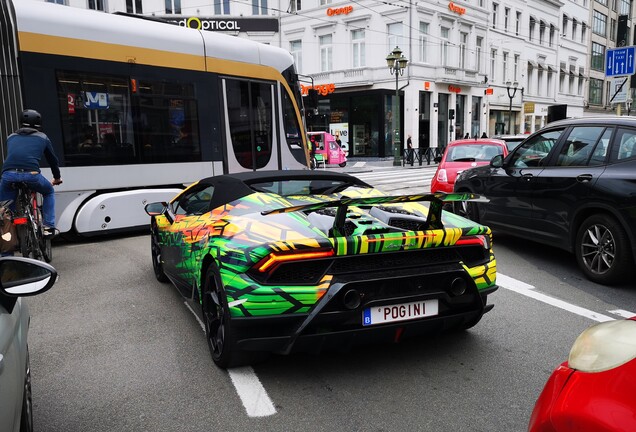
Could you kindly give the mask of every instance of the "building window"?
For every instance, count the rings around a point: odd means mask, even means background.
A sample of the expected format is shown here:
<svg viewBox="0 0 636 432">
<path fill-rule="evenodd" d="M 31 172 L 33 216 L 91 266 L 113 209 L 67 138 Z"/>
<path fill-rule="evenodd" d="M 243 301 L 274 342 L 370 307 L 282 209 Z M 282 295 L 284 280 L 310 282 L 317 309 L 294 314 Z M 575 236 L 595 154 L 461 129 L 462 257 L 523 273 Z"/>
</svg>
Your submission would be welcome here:
<svg viewBox="0 0 636 432">
<path fill-rule="evenodd" d="M 482 56 L 483 42 L 484 38 L 482 37 L 477 37 L 476 42 L 476 62 L 475 60 L 476 67 L 476 71 L 481 72 L 482 67 L 481 60 Z"/>
<path fill-rule="evenodd" d="M 606 35 L 606 28 L 607 16 L 597 11 L 593 11 L 593 33 L 605 37 Z"/>
<path fill-rule="evenodd" d="M 562 93 L 565 91 L 564 86 L 566 74 L 566 64 L 563 62 L 560 63 L 559 80 L 559 92 Z"/>
<path fill-rule="evenodd" d="M 581 34 L 581 42 L 584 43 L 586 42 L 587 32 L 587 25 L 586 23 L 582 23 Z"/>
<path fill-rule="evenodd" d="M 420 22 L 420 36 L 419 41 L 420 47 L 419 51 L 420 57 L 420 62 L 427 62 L 428 50 L 428 40 L 429 24 L 424 22 Z"/>
<path fill-rule="evenodd" d="M 599 71 L 604 71 L 605 47 L 604 45 L 592 41 L 591 64 L 591 69 Z"/>
<path fill-rule="evenodd" d="M 332 71 L 332 35 L 330 34 L 328 35 L 320 36 L 319 39 L 320 52 L 320 56 L 321 72 Z"/>
<path fill-rule="evenodd" d="M 508 81 L 507 68 L 508 70 L 508 57 L 509 53 L 507 52 L 503 52 L 502 63 L 502 82 L 504 82 L 504 83 Z"/>
<path fill-rule="evenodd" d="M 291 0 L 290 3 L 289 12 L 291 13 L 295 13 L 301 10 L 301 0 Z"/>
<path fill-rule="evenodd" d="M 101 11 L 105 11 L 104 6 L 104 0 L 88 0 L 88 7 L 89 9 Z"/>
<path fill-rule="evenodd" d="M 607 0 L 594 0 L 598 3 L 602 5 L 607 6 L 608 2 Z"/>
<path fill-rule="evenodd" d="M 518 77 L 519 77 L 518 73 L 518 69 L 520 57 L 518 54 L 515 54 L 514 56 L 513 71 L 513 81 L 518 81 Z"/>
<path fill-rule="evenodd" d="M 252 14 L 255 15 L 267 15 L 268 13 L 268 7 L 267 0 L 252 0 Z"/>
<path fill-rule="evenodd" d="M 491 49 L 490 62 L 490 77 L 493 82 L 495 80 L 496 62 L 497 53 L 497 49 Z"/>
<path fill-rule="evenodd" d="M 466 67 L 466 55 L 468 40 L 468 33 L 464 32 L 460 32 L 460 54 L 459 63 L 460 61 L 459 68 L 461 69 L 465 69 Z"/>
<path fill-rule="evenodd" d="M 537 95 L 540 96 L 544 93 L 543 90 L 543 81 L 544 71 L 542 67 L 540 66 L 538 70 L 537 79 Z"/>
<path fill-rule="evenodd" d="M 574 82 L 576 75 L 576 66 L 572 64 L 571 64 L 569 68 L 569 94 L 574 94 Z"/>
<path fill-rule="evenodd" d="M 492 27 L 493 29 L 496 28 L 497 24 L 498 16 L 498 6 L 500 6 L 496 3 L 493 3 L 492 6 Z"/>
<path fill-rule="evenodd" d="M 332 0 L 320 0 L 320 5 L 332 4 Z"/>
<path fill-rule="evenodd" d="M 535 29 L 536 21 L 534 17 L 530 17 L 529 24 L 529 41 L 533 41 Z"/>
<path fill-rule="evenodd" d="M 563 15 L 562 24 L 562 35 L 563 37 L 567 37 L 568 19 L 569 18 L 565 15 Z"/>
<path fill-rule="evenodd" d="M 450 29 L 442 26 L 441 31 L 441 60 L 443 66 L 448 66 L 448 53 L 449 39 Z"/>
<path fill-rule="evenodd" d="M 127 13 L 136 14 L 143 14 L 142 4 L 142 0 L 126 0 L 126 11 Z"/>
<path fill-rule="evenodd" d="M 542 45 L 544 44 L 545 36 L 545 32 L 546 24 L 544 21 L 540 21 L 540 24 L 539 29 L 540 27 L 539 34 L 539 44 Z"/>
<path fill-rule="evenodd" d="M 505 8 L 504 13 L 504 31 L 508 33 L 510 14 L 510 8 Z"/>
<path fill-rule="evenodd" d="M 295 40 L 290 42 L 290 52 L 292 55 L 296 69 L 298 73 L 302 73 L 302 40 Z"/>
<path fill-rule="evenodd" d="M 576 40 L 576 37 L 578 28 L 578 22 L 577 20 L 573 18 L 572 21 L 572 40 Z"/>
<path fill-rule="evenodd" d="M 402 22 L 387 24 L 388 44 L 388 51 L 391 52 L 395 47 L 399 47 L 405 50 L 406 46 L 402 42 Z"/>
<path fill-rule="evenodd" d="M 610 39 L 611 41 L 615 41 L 616 39 L 616 28 L 617 22 L 614 18 L 610 19 Z"/>
<path fill-rule="evenodd" d="M 230 6 L 229 1 L 231 0 L 214 0 L 214 11 L 215 15 L 229 15 L 230 13 Z"/>
<path fill-rule="evenodd" d="M 629 19 L 630 13 L 630 0 L 619 0 L 619 12 L 618 10 L 619 15 L 627 15 Z"/>
<path fill-rule="evenodd" d="M 351 30 L 351 37 L 353 60 L 352 64 L 354 68 L 365 67 L 365 31 L 362 29 L 358 30 Z"/>
<path fill-rule="evenodd" d="M 589 104 L 600 105 L 602 104 L 603 80 L 598 79 L 590 78 L 589 85 Z"/>
<path fill-rule="evenodd" d="M 550 47 L 554 46 L 554 34 L 556 31 L 556 27 L 554 27 L 554 24 L 550 24 L 550 38 L 548 42 Z"/>
<path fill-rule="evenodd" d="M 583 94 L 584 74 L 584 68 L 579 68 L 579 73 L 578 90 L 577 94 L 580 96 L 584 95 Z"/>
<path fill-rule="evenodd" d="M 516 12 L 516 18 L 515 29 L 515 33 L 518 37 L 520 30 L 522 13 L 520 12 Z"/>
<path fill-rule="evenodd" d="M 66 5 L 66 0 L 45 0 L 48 2 L 57 4 Z"/>
</svg>

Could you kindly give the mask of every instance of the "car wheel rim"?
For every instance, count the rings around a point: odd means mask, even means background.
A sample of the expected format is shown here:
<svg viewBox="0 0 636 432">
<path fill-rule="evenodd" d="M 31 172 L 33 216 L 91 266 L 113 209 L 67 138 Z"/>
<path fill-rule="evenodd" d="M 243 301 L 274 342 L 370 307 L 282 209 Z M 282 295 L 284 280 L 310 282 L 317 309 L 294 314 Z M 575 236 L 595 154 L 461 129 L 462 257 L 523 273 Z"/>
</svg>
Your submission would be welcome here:
<svg viewBox="0 0 636 432">
<path fill-rule="evenodd" d="M 153 233 L 151 237 L 152 239 L 151 250 L 153 265 L 153 267 L 156 273 L 161 267 L 161 258 L 160 249 L 157 238 L 155 233 Z"/>
<path fill-rule="evenodd" d="M 33 430 L 32 407 L 32 396 L 30 366 L 28 359 L 27 360 L 27 364 L 25 381 L 24 390 L 25 406 L 26 412 L 26 419 L 28 423 L 26 430 L 31 431 Z"/>
<path fill-rule="evenodd" d="M 592 225 L 586 229 L 581 242 L 581 255 L 586 267 L 593 273 L 598 274 L 603 274 L 610 270 L 616 259 L 616 244 L 611 231 L 602 225 Z"/>
<path fill-rule="evenodd" d="M 223 350 L 225 336 L 224 315 L 224 310 L 217 291 L 212 288 L 206 291 L 205 300 L 205 322 L 210 346 L 216 358 L 222 354 Z"/>
</svg>

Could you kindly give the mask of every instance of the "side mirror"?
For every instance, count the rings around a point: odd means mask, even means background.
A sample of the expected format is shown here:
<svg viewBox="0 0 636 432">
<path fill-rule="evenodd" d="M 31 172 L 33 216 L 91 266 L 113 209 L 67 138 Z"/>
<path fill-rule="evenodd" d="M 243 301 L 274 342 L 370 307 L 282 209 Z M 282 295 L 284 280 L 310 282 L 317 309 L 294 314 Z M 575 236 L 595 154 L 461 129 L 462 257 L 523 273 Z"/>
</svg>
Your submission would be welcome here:
<svg viewBox="0 0 636 432">
<path fill-rule="evenodd" d="M 168 204 L 165 202 L 155 202 L 146 205 L 145 208 L 146 213 L 150 216 L 158 216 L 162 214 L 166 211 Z"/>
<path fill-rule="evenodd" d="M 490 166 L 496 168 L 501 168 L 503 165 L 503 161 L 504 159 L 502 154 L 498 154 L 492 158 L 490 162 Z"/>
<path fill-rule="evenodd" d="M 32 259 L 19 257 L 2 257 L 0 260 L 0 293 L 13 297 L 22 296 L 29 296 L 39 294 L 46 291 L 52 287 L 56 281 L 58 276 L 55 268 L 50 265 L 43 262 Z"/>
</svg>

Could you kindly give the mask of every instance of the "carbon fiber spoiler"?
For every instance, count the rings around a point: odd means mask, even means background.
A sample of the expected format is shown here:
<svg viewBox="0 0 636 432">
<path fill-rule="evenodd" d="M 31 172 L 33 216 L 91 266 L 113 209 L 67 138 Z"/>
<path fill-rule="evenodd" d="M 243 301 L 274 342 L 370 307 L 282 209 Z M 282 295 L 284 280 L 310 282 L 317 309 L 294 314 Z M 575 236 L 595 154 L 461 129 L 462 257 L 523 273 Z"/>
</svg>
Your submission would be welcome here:
<svg viewBox="0 0 636 432">
<path fill-rule="evenodd" d="M 487 199 L 475 194 L 463 192 L 457 193 L 439 193 L 415 195 L 382 196 L 350 198 L 346 197 L 336 200 L 280 208 L 261 212 L 262 215 L 278 214 L 285 213 L 303 211 L 316 211 L 328 208 L 337 208 L 334 224 L 334 228 L 337 232 L 342 233 L 346 218 L 348 207 L 353 206 L 359 207 L 386 204 L 392 204 L 429 201 L 430 202 L 426 225 L 430 229 L 442 229 L 441 217 L 443 202 L 468 201 L 487 202 Z"/>
</svg>

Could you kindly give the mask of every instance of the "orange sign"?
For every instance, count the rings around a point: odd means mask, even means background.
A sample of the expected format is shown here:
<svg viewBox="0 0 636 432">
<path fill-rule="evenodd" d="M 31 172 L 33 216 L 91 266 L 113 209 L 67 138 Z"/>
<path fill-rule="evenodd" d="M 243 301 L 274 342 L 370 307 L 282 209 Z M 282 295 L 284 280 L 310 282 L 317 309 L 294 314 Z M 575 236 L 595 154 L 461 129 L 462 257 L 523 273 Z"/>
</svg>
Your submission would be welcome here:
<svg viewBox="0 0 636 432">
<path fill-rule="evenodd" d="M 448 91 L 457 93 L 457 94 L 461 92 L 461 87 L 456 86 L 452 85 L 449 85 L 448 87 Z"/>
<path fill-rule="evenodd" d="M 315 85 L 314 84 L 313 89 L 317 90 L 320 95 L 325 96 L 335 91 L 335 84 L 333 83 L 328 83 L 330 84 Z M 306 86 L 301 84 L 301 91 L 303 95 L 307 95 L 309 90 L 309 89 L 313 88 L 310 86 Z"/>
<path fill-rule="evenodd" d="M 488 88 L 484 90 L 484 94 L 487 95 L 493 95 L 493 88 Z"/>
<path fill-rule="evenodd" d="M 424 83 L 424 88 L 425 90 L 429 90 L 430 88 L 430 82 L 426 81 Z"/>
<path fill-rule="evenodd" d="M 328 16 L 341 15 L 346 15 L 352 12 L 353 10 L 353 6 L 343 6 L 345 7 L 333 8 L 328 8 L 326 12 Z"/>
<path fill-rule="evenodd" d="M 449 10 L 456 13 L 460 15 L 462 15 L 466 13 L 466 8 L 458 6 L 452 2 L 450 2 L 448 6 Z"/>
</svg>

